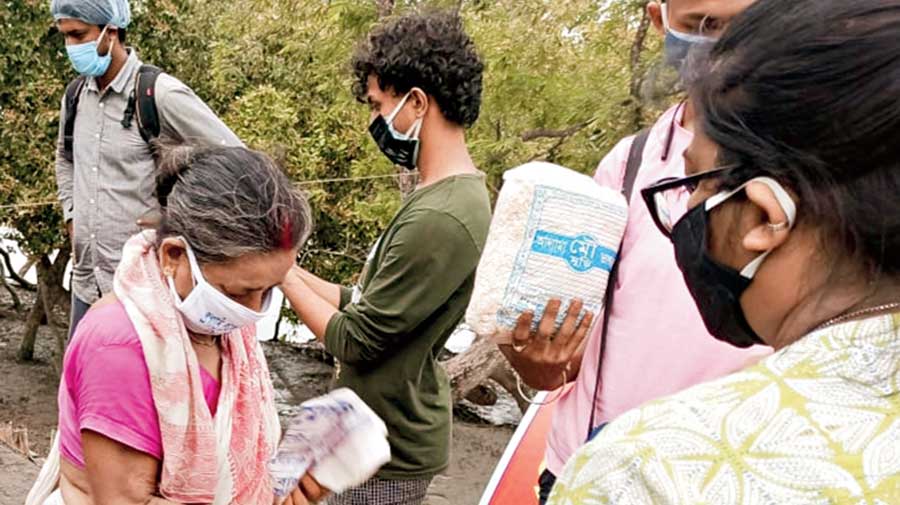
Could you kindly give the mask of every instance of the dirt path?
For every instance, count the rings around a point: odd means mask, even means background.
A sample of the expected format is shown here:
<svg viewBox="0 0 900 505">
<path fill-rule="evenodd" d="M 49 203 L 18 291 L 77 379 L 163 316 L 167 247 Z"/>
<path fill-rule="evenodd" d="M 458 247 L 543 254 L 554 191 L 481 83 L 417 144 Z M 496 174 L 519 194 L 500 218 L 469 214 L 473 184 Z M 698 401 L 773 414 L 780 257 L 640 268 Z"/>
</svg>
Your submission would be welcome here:
<svg viewBox="0 0 900 505">
<path fill-rule="evenodd" d="M 51 430 L 55 429 L 57 424 L 57 406 L 58 378 L 53 363 L 54 356 L 53 337 L 48 327 L 42 327 L 39 332 L 35 349 L 35 363 L 19 363 L 15 359 L 24 326 L 23 320 L 3 318 L 0 321 L 0 424 L 12 423 L 14 428 L 27 428 L 31 449 L 38 454 L 45 455 L 49 447 Z M 30 293 L 20 292 L 24 303 L 30 305 L 31 301 Z M 7 305 L 7 299 L 0 296 L 0 304 Z"/>
<path fill-rule="evenodd" d="M 0 505 L 21 505 L 37 476 L 39 471 L 39 467 L 20 454 L 14 452 L 0 443 Z"/>
</svg>

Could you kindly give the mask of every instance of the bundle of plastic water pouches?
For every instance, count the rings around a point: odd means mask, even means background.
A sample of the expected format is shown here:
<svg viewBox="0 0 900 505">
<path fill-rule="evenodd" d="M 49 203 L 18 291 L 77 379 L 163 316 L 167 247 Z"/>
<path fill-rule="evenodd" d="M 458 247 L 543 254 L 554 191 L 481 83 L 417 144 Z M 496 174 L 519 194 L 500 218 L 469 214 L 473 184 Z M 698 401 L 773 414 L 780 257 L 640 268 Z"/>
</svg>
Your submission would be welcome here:
<svg viewBox="0 0 900 505">
<path fill-rule="evenodd" d="M 299 412 L 290 420 L 275 457 L 269 462 L 269 469 L 273 479 L 275 496 L 284 499 L 296 488 L 301 477 L 308 472 L 321 485 L 332 492 L 338 493 L 361 484 L 373 476 L 381 466 L 390 460 L 390 451 L 387 439 L 387 429 L 382 420 L 351 390 L 344 388 L 302 403 Z"/>
</svg>

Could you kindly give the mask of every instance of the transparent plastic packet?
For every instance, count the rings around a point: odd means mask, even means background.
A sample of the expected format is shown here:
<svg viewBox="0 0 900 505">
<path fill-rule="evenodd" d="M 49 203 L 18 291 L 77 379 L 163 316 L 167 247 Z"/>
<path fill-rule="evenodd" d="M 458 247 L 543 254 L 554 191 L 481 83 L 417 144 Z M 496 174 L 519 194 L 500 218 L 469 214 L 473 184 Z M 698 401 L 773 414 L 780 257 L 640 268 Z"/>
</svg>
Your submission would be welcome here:
<svg viewBox="0 0 900 505">
<path fill-rule="evenodd" d="M 332 491 L 339 492 L 345 488 L 359 483 L 357 475 L 370 476 L 385 462 L 384 456 L 373 459 L 361 454 L 357 461 L 361 468 L 341 468 L 347 464 L 346 451 L 355 451 L 359 444 L 357 439 L 359 434 L 365 434 L 365 438 L 371 438 L 376 450 L 386 446 L 386 428 L 378 416 L 351 390 L 343 388 L 305 402 L 301 405 L 300 410 L 289 422 L 274 458 L 268 464 L 273 483 L 275 496 L 281 499 L 285 498 L 296 488 L 301 477 L 309 471 L 323 485 Z M 341 465 L 334 465 L 335 455 L 342 455 Z M 322 472 L 315 473 L 316 466 L 322 466 Z M 334 475 L 338 473 L 351 475 Z"/>
</svg>

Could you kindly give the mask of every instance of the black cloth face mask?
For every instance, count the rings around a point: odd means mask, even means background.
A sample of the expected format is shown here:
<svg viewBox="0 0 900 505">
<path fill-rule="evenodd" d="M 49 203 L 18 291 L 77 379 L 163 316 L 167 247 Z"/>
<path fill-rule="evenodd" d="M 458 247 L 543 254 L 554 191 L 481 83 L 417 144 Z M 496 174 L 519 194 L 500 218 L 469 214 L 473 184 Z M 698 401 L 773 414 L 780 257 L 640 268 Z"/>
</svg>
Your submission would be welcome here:
<svg viewBox="0 0 900 505">
<path fill-rule="evenodd" d="M 369 132 L 384 155 L 393 163 L 413 171 L 417 166 L 420 144 L 419 136 L 422 124 L 422 118 L 417 118 L 409 130 L 404 134 L 396 131 L 392 123 L 409 98 L 410 93 L 407 93 L 387 118 L 379 114 L 372 122 L 369 127 Z"/>
<path fill-rule="evenodd" d="M 672 237 L 677 265 L 682 272 L 688 289 L 696 303 L 707 330 L 715 338 L 740 348 L 745 348 L 764 343 L 748 323 L 740 303 L 741 296 L 750 285 L 757 271 L 771 251 L 762 254 L 750 263 L 740 272 L 716 261 L 708 254 L 708 237 L 709 215 L 714 208 L 744 189 L 749 182 L 762 182 L 773 190 L 788 218 L 786 223 L 789 228 L 793 227 L 796 214 L 796 205 L 779 183 L 770 178 L 758 178 L 744 184 L 735 190 L 716 195 L 689 211 L 672 229 Z"/>
</svg>

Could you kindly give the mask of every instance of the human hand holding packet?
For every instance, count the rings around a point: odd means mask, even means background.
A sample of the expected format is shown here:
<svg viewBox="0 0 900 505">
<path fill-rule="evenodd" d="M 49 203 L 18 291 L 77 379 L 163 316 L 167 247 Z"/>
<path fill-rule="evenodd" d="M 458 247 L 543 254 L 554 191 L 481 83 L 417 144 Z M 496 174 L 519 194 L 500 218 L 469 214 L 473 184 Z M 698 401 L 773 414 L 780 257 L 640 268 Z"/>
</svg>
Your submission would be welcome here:
<svg viewBox="0 0 900 505">
<path fill-rule="evenodd" d="M 563 301 L 557 320 L 557 330 L 563 322 L 572 299 L 581 299 L 584 304 L 580 317 L 589 312 L 596 314 L 600 311 L 608 279 L 624 233 L 628 214 L 628 203 L 621 193 L 599 185 L 590 177 L 557 165 L 544 162 L 531 162 L 504 173 L 504 184 L 499 195 L 486 244 L 477 271 L 473 295 L 466 314 L 466 322 L 476 334 L 488 337 L 498 344 L 509 344 L 519 315 L 529 310 L 535 313 L 533 331 L 537 327 L 548 301 L 554 298 Z"/>
<path fill-rule="evenodd" d="M 274 486 L 274 492 L 280 503 L 296 488 L 301 477 L 308 472 L 322 486 L 332 492 L 338 493 L 364 482 L 374 475 L 381 466 L 390 460 L 390 450 L 387 440 L 387 429 L 383 422 L 357 395 L 347 388 L 342 388 L 303 403 L 300 411 L 289 422 L 275 457 L 268 463 Z"/>
</svg>

